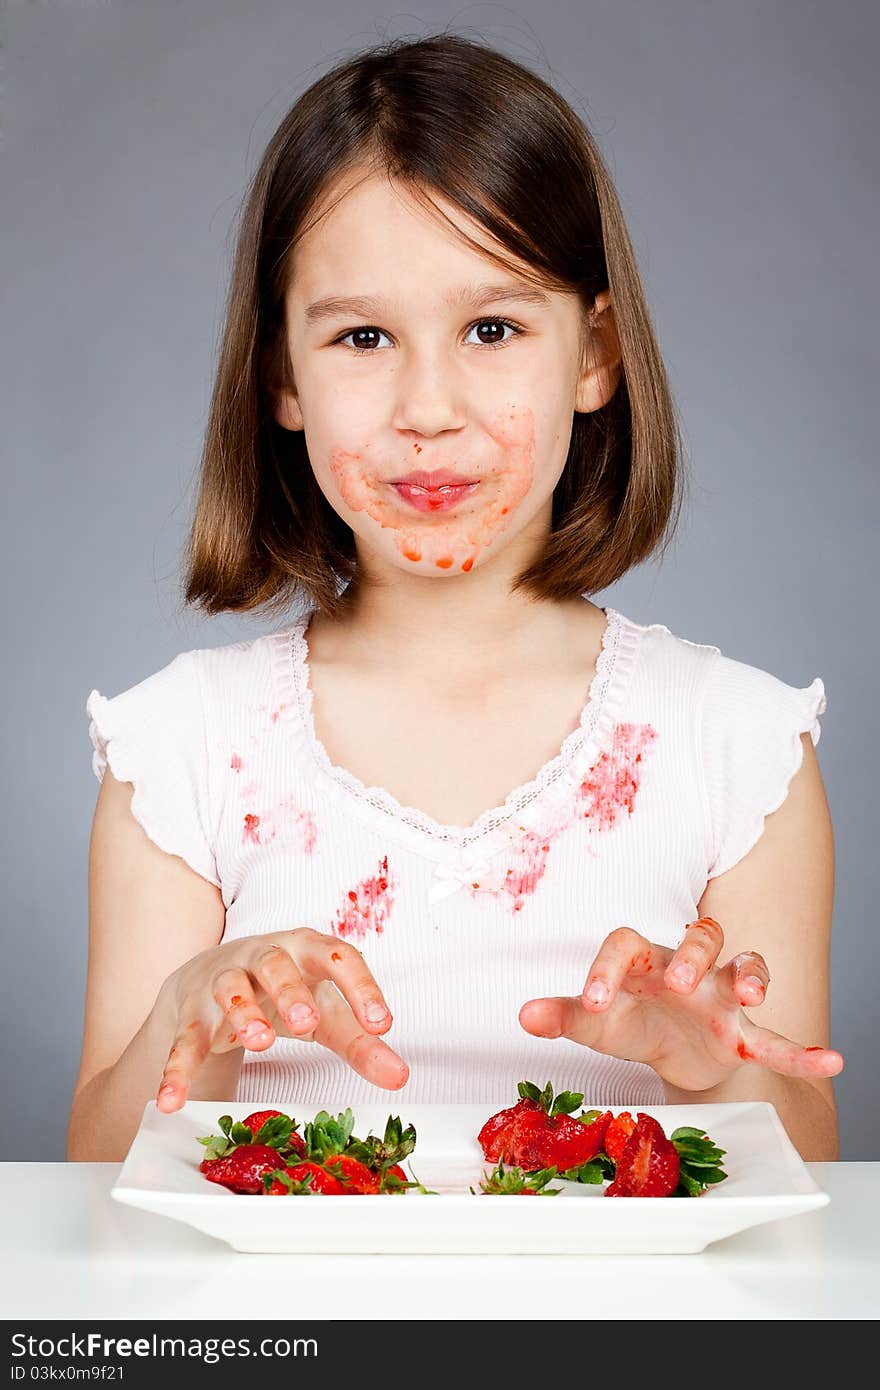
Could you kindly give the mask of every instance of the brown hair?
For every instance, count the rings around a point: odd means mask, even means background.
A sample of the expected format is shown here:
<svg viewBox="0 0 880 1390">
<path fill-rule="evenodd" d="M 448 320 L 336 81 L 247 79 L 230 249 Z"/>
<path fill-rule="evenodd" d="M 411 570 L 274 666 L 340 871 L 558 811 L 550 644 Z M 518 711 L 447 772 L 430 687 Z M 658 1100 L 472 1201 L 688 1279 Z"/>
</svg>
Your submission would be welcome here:
<svg viewBox="0 0 880 1390">
<path fill-rule="evenodd" d="M 512 268 L 501 252 L 491 258 L 551 288 L 579 293 L 586 314 L 598 294 L 609 287 L 621 355 L 619 384 L 608 402 L 597 411 L 574 414 L 568 459 L 553 495 L 552 527 L 542 554 L 513 584 L 537 598 L 558 600 L 602 590 L 670 541 L 680 512 L 683 481 L 681 434 L 619 200 L 592 137 L 572 108 L 550 85 L 522 65 L 483 43 L 445 32 L 414 40 L 392 39 L 333 67 L 296 101 L 269 142 L 247 193 L 234 260 L 226 317 L 204 446 L 196 510 L 186 550 L 185 600 L 211 614 L 259 609 L 278 614 L 297 599 L 336 618 L 345 606 L 338 589 L 356 579 L 357 563 L 353 532 L 323 496 L 309 464 L 303 431 L 285 431 L 273 418 L 273 386 L 292 381 L 284 331 L 284 306 L 292 248 L 308 228 L 308 214 L 335 178 L 361 165 L 384 170 L 433 207 L 430 191 L 438 192 L 487 230 L 516 260 Z"/>
</svg>

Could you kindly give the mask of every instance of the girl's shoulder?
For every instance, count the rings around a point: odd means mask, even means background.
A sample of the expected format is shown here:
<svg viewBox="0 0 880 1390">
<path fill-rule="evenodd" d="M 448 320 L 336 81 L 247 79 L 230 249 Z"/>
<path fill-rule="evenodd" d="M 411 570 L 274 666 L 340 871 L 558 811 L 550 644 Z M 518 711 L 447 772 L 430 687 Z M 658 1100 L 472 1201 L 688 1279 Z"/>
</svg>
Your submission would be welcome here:
<svg viewBox="0 0 880 1390">
<path fill-rule="evenodd" d="M 819 715 L 826 707 L 825 687 L 821 678 L 816 675 L 806 687 L 791 683 L 773 669 L 729 655 L 716 644 L 685 636 L 660 623 L 643 624 L 619 614 L 621 624 L 635 634 L 639 652 L 639 668 L 644 680 L 660 684 L 667 689 L 676 685 L 695 696 L 696 706 L 716 719 L 749 722 L 776 709 L 785 713 L 810 711 Z"/>
<path fill-rule="evenodd" d="M 289 647 L 290 629 L 213 647 L 185 649 L 151 673 L 109 697 L 93 687 L 85 702 L 94 776 L 101 782 L 108 765 L 117 780 L 133 784 L 132 813 L 159 848 L 180 856 L 213 884 L 221 885 L 215 854 L 217 821 L 222 808 L 230 732 L 236 732 L 245 718 L 271 724 L 274 699 L 274 670 Z"/>
</svg>

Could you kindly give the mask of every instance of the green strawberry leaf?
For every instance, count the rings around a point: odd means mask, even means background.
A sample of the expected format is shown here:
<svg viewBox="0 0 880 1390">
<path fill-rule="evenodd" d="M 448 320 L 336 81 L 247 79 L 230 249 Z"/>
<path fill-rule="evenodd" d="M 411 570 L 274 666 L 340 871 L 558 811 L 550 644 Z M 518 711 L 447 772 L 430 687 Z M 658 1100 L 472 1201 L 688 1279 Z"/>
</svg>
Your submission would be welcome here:
<svg viewBox="0 0 880 1390">
<path fill-rule="evenodd" d="M 672 1142 L 679 1156 L 680 1164 L 679 1184 L 674 1195 L 700 1196 L 706 1188 L 725 1180 L 727 1175 L 721 1166 L 721 1159 L 727 1151 L 717 1147 L 704 1130 L 684 1126 L 675 1130 L 671 1136 Z"/>
<path fill-rule="evenodd" d="M 303 1136 L 308 1156 L 320 1162 L 332 1155 L 341 1154 L 346 1148 L 352 1135 L 354 1120 L 353 1112 L 349 1108 L 334 1118 L 326 1111 L 319 1111 L 311 1123 L 306 1124 Z"/>
<path fill-rule="evenodd" d="M 276 1169 L 262 1175 L 262 1182 L 264 1193 L 268 1195 L 273 1182 L 277 1180 L 287 1189 L 287 1195 L 314 1195 L 311 1187 L 313 1175 L 310 1171 L 306 1172 L 302 1179 L 295 1180 L 282 1169 Z"/>
<path fill-rule="evenodd" d="M 295 1127 L 290 1117 L 281 1115 L 268 1118 L 253 1137 L 253 1142 L 276 1148 L 280 1148 L 289 1142 L 291 1131 Z"/>
<path fill-rule="evenodd" d="M 407 1187 L 413 1186 L 419 1192 L 426 1195 L 439 1195 L 435 1190 L 427 1189 L 417 1178 L 410 1165 L 410 1171 L 414 1180 L 412 1183 L 407 1182 Z M 388 1173 L 387 1177 L 393 1177 L 394 1175 Z"/>
<path fill-rule="evenodd" d="M 555 1196 L 563 1189 L 549 1187 L 548 1185 L 559 1173 L 555 1166 L 540 1170 L 534 1173 L 524 1174 L 519 1167 L 504 1168 L 503 1160 L 499 1162 L 490 1173 L 485 1173 L 480 1183 L 481 1192 L 488 1195 L 513 1195 L 525 1192 L 533 1192 L 539 1195 Z M 474 1188 L 470 1187 L 471 1194 L 477 1195 Z"/>
<path fill-rule="evenodd" d="M 204 1145 L 208 1151 L 206 1156 L 212 1159 L 216 1159 L 225 1156 L 228 1146 L 228 1142 L 225 1136 L 208 1136 L 203 1138 L 199 1138 L 198 1142 Z"/>
<path fill-rule="evenodd" d="M 518 1085 L 518 1092 L 521 1098 L 525 1099 L 529 1099 L 537 1103 L 541 1103 L 541 1093 L 536 1085 L 527 1081 L 521 1081 Z"/>
<path fill-rule="evenodd" d="M 583 1101 L 584 1097 L 583 1093 L 576 1093 L 567 1091 L 558 1094 L 549 1113 L 552 1115 L 561 1114 L 571 1114 Z"/>
<path fill-rule="evenodd" d="M 220 1116 L 219 1122 L 219 1126 L 228 1139 L 233 1123 L 232 1116 L 228 1115 Z"/>
<path fill-rule="evenodd" d="M 588 1111 L 584 1111 L 579 1115 L 575 1117 L 579 1122 L 589 1125 L 603 1113 L 603 1112 L 597 1109 L 593 1109 Z"/>
<path fill-rule="evenodd" d="M 616 1171 L 616 1165 L 605 1153 L 599 1152 L 590 1160 L 582 1165 L 564 1171 L 559 1175 L 567 1180 L 595 1185 L 614 1178 Z"/>
<path fill-rule="evenodd" d="M 703 1190 L 700 1183 L 691 1178 L 686 1172 L 681 1171 L 679 1177 L 679 1182 L 677 1187 L 671 1195 L 676 1196 L 699 1197 Z"/>
</svg>

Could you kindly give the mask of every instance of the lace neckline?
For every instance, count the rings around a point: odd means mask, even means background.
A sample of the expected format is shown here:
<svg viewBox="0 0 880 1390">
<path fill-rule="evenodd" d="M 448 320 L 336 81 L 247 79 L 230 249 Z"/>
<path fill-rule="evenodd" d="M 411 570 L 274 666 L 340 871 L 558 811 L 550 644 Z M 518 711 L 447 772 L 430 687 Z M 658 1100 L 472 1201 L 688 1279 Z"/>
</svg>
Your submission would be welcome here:
<svg viewBox="0 0 880 1390">
<path fill-rule="evenodd" d="M 385 787 L 368 786 L 347 769 L 333 762 L 315 730 L 306 633 L 314 610 L 310 611 L 291 627 L 272 636 L 275 643 L 274 665 L 284 721 L 297 735 L 325 786 L 336 793 L 337 803 L 359 809 L 376 825 L 375 811 L 387 827 L 406 827 L 431 841 L 462 849 L 497 829 L 537 801 L 545 790 L 570 775 L 586 745 L 597 746 L 603 732 L 613 721 L 626 674 L 630 670 L 640 629 L 612 607 L 603 608 L 606 620 L 594 674 L 576 726 L 564 739 L 556 755 L 543 764 L 533 779 L 512 789 L 502 804 L 485 810 L 468 826 L 444 824 L 417 808 L 401 804 Z"/>
</svg>

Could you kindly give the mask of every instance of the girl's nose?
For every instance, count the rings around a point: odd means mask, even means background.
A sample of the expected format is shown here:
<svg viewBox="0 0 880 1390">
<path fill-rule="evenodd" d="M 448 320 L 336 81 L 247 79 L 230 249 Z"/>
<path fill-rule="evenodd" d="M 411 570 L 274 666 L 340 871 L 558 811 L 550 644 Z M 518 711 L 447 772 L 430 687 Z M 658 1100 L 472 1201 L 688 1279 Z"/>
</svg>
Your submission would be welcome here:
<svg viewBox="0 0 880 1390">
<path fill-rule="evenodd" d="M 412 360 L 400 374 L 396 382 L 397 396 L 394 424 L 399 431 L 409 431 L 429 437 L 444 431 L 464 428 L 467 420 L 461 385 L 450 365 L 423 358 L 418 361 Z"/>
</svg>

